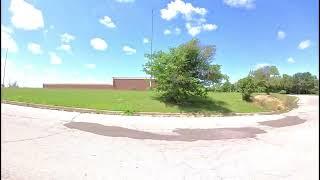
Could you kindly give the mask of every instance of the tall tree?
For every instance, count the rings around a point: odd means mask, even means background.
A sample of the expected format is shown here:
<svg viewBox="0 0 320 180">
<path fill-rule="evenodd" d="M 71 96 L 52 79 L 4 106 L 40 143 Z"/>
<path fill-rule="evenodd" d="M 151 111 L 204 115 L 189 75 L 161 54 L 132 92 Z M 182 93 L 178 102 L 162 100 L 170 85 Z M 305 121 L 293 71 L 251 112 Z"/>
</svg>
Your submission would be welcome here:
<svg viewBox="0 0 320 180">
<path fill-rule="evenodd" d="M 188 100 L 190 97 L 195 96 L 205 97 L 207 94 L 207 87 L 215 83 L 221 82 L 224 77 L 220 70 L 220 65 L 212 64 L 216 50 L 215 46 L 202 46 L 197 39 L 192 39 L 192 40 L 175 48 L 171 48 L 168 53 L 161 51 L 153 53 L 153 55 L 147 54 L 149 61 L 145 64 L 144 69 L 145 72 L 155 78 L 157 82 L 156 90 L 161 93 L 162 97 L 166 100 L 177 103 L 182 103 Z"/>
</svg>

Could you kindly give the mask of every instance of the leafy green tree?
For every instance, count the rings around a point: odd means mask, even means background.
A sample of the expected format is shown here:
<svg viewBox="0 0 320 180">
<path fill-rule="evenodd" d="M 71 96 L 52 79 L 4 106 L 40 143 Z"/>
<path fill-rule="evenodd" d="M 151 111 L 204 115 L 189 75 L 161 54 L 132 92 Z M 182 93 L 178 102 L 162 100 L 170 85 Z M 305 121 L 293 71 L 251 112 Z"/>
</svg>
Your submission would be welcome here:
<svg viewBox="0 0 320 180">
<path fill-rule="evenodd" d="M 264 66 L 260 68 L 259 68 L 254 71 L 252 71 L 248 74 L 254 78 L 255 82 L 257 85 L 256 90 L 259 91 L 263 90 L 268 94 L 271 92 L 276 90 L 276 81 L 278 77 L 279 79 L 279 72 L 276 66 Z"/>
<path fill-rule="evenodd" d="M 288 93 L 292 92 L 293 83 L 293 79 L 292 76 L 285 74 L 283 74 L 281 79 L 280 81 L 280 85 L 281 89 L 286 91 Z"/>
<path fill-rule="evenodd" d="M 317 80 L 317 77 L 312 75 L 310 72 L 306 72 L 302 73 L 298 73 L 294 74 L 292 78 L 293 78 L 293 85 L 292 90 L 294 93 L 301 94 L 307 94 L 311 93 L 311 91 L 315 86 L 315 80 Z"/>
<path fill-rule="evenodd" d="M 150 60 L 145 64 L 144 69 L 145 72 L 155 78 L 157 82 L 156 90 L 161 93 L 162 96 L 165 100 L 176 103 L 184 103 L 191 97 L 195 96 L 202 97 L 206 97 L 208 88 L 215 83 L 220 83 L 224 76 L 220 70 L 220 65 L 212 64 L 216 50 L 215 46 L 201 46 L 199 41 L 196 39 L 192 39 L 192 40 L 175 48 L 171 48 L 168 52 L 159 51 L 154 53 L 151 57 L 150 53 L 146 55 Z"/>
<path fill-rule="evenodd" d="M 256 85 L 253 77 L 249 76 L 248 77 L 240 79 L 237 84 L 237 85 L 239 89 L 242 94 L 242 99 L 246 101 L 250 101 L 251 95 L 254 91 L 255 93 Z"/>
</svg>

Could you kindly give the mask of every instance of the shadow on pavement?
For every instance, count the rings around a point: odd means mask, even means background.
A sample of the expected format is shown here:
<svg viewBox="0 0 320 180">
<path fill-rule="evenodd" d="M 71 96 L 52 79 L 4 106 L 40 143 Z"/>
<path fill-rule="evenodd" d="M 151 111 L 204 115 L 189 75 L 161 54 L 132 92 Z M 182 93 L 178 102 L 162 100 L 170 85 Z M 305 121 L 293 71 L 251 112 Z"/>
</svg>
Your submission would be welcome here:
<svg viewBox="0 0 320 180">
<path fill-rule="evenodd" d="M 283 119 L 267 121 L 259 122 L 259 124 L 272 127 L 277 128 L 281 127 L 290 126 L 301 124 L 307 121 L 302 119 L 297 116 L 288 116 L 284 118 Z"/>
<path fill-rule="evenodd" d="M 71 122 L 64 125 L 67 126 L 66 127 L 83 131 L 105 136 L 114 137 L 125 137 L 133 139 L 142 139 L 140 140 L 147 139 L 154 140 L 177 141 L 186 141 L 188 142 L 200 140 L 216 140 L 235 139 L 248 138 L 252 138 L 256 137 L 256 134 L 266 133 L 266 131 L 253 127 L 231 128 L 226 128 L 204 129 L 176 129 L 173 131 L 179 135 L 166 135 L 153 133 L 149 132 L 141 131 L 114 126 L 106 126 L 99 124 L 95 123 L 81 122 Z"/>
</svg>

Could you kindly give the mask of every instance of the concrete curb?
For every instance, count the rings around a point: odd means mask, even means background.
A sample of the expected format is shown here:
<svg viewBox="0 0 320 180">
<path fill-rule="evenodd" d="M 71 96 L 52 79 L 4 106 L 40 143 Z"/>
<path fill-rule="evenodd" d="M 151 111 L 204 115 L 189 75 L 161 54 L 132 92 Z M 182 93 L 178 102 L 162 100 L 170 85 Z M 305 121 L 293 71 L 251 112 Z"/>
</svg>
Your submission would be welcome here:
<svg viewBox="0 0 320 180">
<path fill-rule="evenodd" d="M 267 115 L 280 114 L 285 113 L 291 110 L 291 109 L 287 111 L 272 111 L 268 112 L 248 113 L 172 113 L 150 112 L 138 112 L 126 113 L 122 111 L 116 111 L 100 110 L 84 108 L 70 107 L 58 106 L 39 104 L 30 103 L 26 102 L 10 101 L 6 100 L 2 100 L 2 103 L 15 105 L 24 106 L 43 109 L 59 110 L 71 112 L 88 113 L 104 114 L 113 115 L 122 115 L 139 116 L 143 116 L 164 117 L 212 117 L 233 116 L 242 116 L 247 115 L 245 116 L 263 115 Z"/>
</svg>

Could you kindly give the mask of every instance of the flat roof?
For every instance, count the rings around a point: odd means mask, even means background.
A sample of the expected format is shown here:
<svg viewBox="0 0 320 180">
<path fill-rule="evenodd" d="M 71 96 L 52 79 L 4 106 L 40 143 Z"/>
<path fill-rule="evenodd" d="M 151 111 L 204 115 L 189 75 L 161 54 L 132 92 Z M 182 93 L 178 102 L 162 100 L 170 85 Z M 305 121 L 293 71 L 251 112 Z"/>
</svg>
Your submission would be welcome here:
<svg viewBox="0 0 320 180">
<path fill-rule="evenodd" d="M 111 77 L 114 79 L 149 79 L 151 78 L 149 77 Z M 151 79 L 155 79 L 153 78 L 152 78 Z"/>
</svg>

